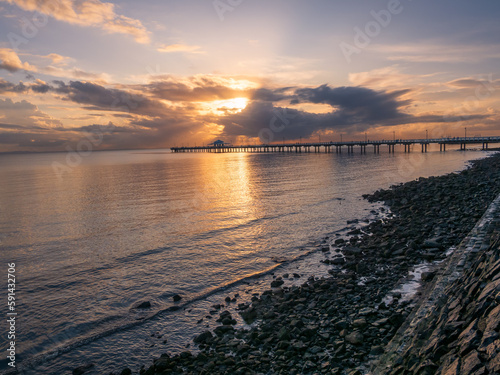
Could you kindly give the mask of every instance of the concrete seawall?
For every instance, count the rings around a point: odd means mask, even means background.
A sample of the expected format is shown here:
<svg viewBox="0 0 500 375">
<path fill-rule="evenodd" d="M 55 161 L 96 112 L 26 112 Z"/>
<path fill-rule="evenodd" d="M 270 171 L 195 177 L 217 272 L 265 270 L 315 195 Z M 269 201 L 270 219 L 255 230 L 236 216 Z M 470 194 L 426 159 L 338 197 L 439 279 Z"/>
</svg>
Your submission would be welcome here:
<svg viewBox="0 0 500 375">
<path fill-rule="evenodd" d="M 421 295 L 413 311 L 388 345 L 384 354 L 372 370 L 372 374 L 444 374 L 448 375 L 469 374 L 500 374 L 500 239 L 500 194 L 491 204 L 486 212 L 466 238 L 456 248 L 446 261 L 439 265 L 433 280 L 424 285 Z"/>
</svg>

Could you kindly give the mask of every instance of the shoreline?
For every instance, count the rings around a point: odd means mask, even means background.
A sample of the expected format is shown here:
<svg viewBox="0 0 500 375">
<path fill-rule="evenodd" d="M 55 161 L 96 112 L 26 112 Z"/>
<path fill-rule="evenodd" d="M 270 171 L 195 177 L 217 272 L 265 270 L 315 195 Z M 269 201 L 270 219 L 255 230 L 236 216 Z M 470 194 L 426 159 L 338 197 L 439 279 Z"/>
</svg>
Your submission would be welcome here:
<svg viewBox="0 0 500 375">
<path fill-rule="evenodd" d="M 412 313 L 386 348 L 386 352 L 373 367 L 373 374 L 431 373 L 440 374 L 497 374 L 500 370 L 500 359 L 497 354 L 500 343 L 498 334 L 500 301 L 498 297 L 500 234 L 500 195 L 498 195 L 481 219 L 463 241 L 453 251 L 442 266 L 434 269 L 432 279 L 421 288 L 421 294 Z"/>
<path fill-rule="evenodd" d="M 253 299 L 251 304 L 240 304 L 240 314 L 247 323 L 259 322 L 249 328 L 233 329 L 234 320 L 229 312 L 221 312 L 220 325 L 212 331 L 201 332 L 195 340 L 201 350 L 196 356 L 187 351 L 172 357 L 167 354 L 156 360 L 153 366 L 141 368 L 140 374 L 221 373 L 235 374 L 270 373 L 343 373 L 365 368 L 380 356 L 412 309 L 411 301 L 400 301 L 397 292 L 389 306 L 382 303 L 382 299 L 406 276 L 411 268 L 423 262 L 444 259 L 446 250 L 457 245 L 471 230 L 500 190 L 495 181 L 499 181 L 500 155 L 496 154 L 486 158 L 471 162 L 472 166 L 459 173 L 452 173 L 437 177 L 423 178 L 364 196 L 369 202 L 384 201 L 395 215 L 384 222 L 379 220 L 367 225 L 368 235 L 356 229 L 349 243 L 339 239 L 334 241 L 325 258 L 332 266 L 330 278 L 310 279 L 301 286 L 281 287 L 288 275 L 275 278 L 271 288 Z M 116 374 L 133 373 L 126 369 Z"/>
</svg>

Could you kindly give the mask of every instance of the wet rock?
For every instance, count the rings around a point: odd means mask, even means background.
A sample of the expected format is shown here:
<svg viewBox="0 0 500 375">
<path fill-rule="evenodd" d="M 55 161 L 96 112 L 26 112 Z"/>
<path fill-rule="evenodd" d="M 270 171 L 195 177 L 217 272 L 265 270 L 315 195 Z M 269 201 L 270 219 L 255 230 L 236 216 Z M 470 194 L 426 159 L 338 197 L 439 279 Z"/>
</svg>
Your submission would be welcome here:
<svg viewBox="0 0 500 375">
<path fill-rule="evenodd" d="M 144 302 L 140 302 L 133 307 L 136 309 L 146 309 L 151 308 L 152 305 L 151 304 L 149 301 L 142 301 Z"/>
<path fill-rule="evenodd" d="M 82 375 L 91 370 L 95 365 L 92 363 L 84 365 L 83 365 L 73 369 L 72 374 L 75 375 Z"/>
<path fill-rule="evenodd" d="M 178 294 L 177 294 L 172 297 L 174 302 L 177 302 L 181 300 L 183 298 Z"/>
<path fill-rule="evenodd" d="M 243 311 L 240 311 L 239 313 L 243 319 L 247 324 L 250 324 L 254 322 L 257 317 L 257 312 L 255 308 L 253 307 L 251 307 Z"/>
<path fill-rule="evenodd" d="M 212 333 L 210 331 L 206 331 L 201 334 L 197 336 L 194 340 L 195 343 L 199 344 L 203 343 L 204 344 L 211 340 L 213 337 Z"/>
<path fill-rule="evenodd" d="M 353 345 L 359 345 L 363 344 L 364 340 L 364 335 L 359 332 L 356 331 L 349 334 L 345 337 L 346 341 L 347 341 Z"/>
<path fill-rule="evenodd" d="M 370 351 L 370 355 L 374 355 L 376 356 L 380 355 L 384 353 L 384 348 L 381 346 L 372 346 Z"/>
<path fill-rule="evenodd" d="M 422 281 L 427 282 L 433 280 L 436 274 L 436 271 L 431 271 L 429 272 L 423 272 L 421 275 L 421 277 Z"/>
<path fill-rule="evenodd" d="M 475 351 L 473 351 L 464 358 L 463 357 L 461 368 L 461 373 L 466 374 L 476 374 L 478 375 L 486 373 L 486 369 L 483 365 L 478 353 Z"/>
<path fill-rule="evenodd" d="M 270 286 L 274 288 L 279 287 L 284 284 L 284 282 L 281 278 L 277 278 L 277 279 L 272 281 Z"/>
<path fill-rule="evenodd" d="M 353 321 L 352 325 L 357 328 L 361 328 L 366 326 L 367 324 L 367 323 L 366 319 L 362 318 L 361 318 Z"/>
<path fill-rule="evenodd" d="M 227 333 L 232 333 L 236 330 L 230 325 L 221 325 L 223 326 L 219 326 L 214 329 L 214 333 L 218 336 L 221 336 Z"/>
<path fill-rule="evenodd" d="M 342 257 L 337 257 L 335 258 L 334 258 L 330 260 L 330 264 L 337 265 L 342 265 L 346 262 L 344 258 Z"/>
<path fill-rule="evenodd" d="M 443 249 L 458 244 L 471 229 L 489 203 L 500 191 L 500 156 L 494 160 L 474 162 L 474 171 L 445 176 L 421 179 L 374 193 L 367 199 L 385 202 L 390 205 L 391 212 L 359 231 L 353 225 L 346 229 L 356 235 L 347 241 L 338 237 L 334 243 L 346 258 L 321 256 L 339 263 L 339 267 L 330 267 L 333 277 L 322 279 L 311 277 L 302 285 L 286 287 L 280 281 L 288 277 L 276 278 L 273 289 L 252 297 L 250 302 L 238 305 L 238 312 L 247 324 L 259 319 L 257 324 L 236 330 L 231 324 L 219 326 L 199 344 L 201 353 L 194 356 L 177 356 L 163 360 L 170 367 L 156 373 L 175 374 L 185 373 L 226 374 L 341 374 L 356 373 L 370 359 L 382 355 L 386 344 L 392 339 L 398 328 L 408 316 L 412 307 L 399 302 L 400 296 L 394 296 L 394 302 L 387 306 L 380 302 L 408 272 L 410 268 L 426 259 L 439 259 L 443 257 Z M 451 375 L 463 372 L 462 365 L 474 374 L 484 371 L 486 364 L 491 374 L 495 372 L 500 343 L 495 307 L 500 303 L 500 290 L 490 283 L 495 276 L 495 271 L 482 281 L 477 279 L 488 272 L 487 268 L 470 269 L 471 283 L 463 282 L 463 295 L 455 295 L 455 305 L 447 311 L 434 310 L 429 316 L 432 320 L 429 324 L 424 324 L 412 343 L 414 349 L 400 355 L 392 374 L 433 374 L 444 369 Z M 464 333 L 477 318 L 476 330 Z M 481 302 L 476 305 L 478 293 L 486 290 Z M 324 242 L 318 242 L 318 250 L 328 249 Z M 232 317 L 224 316 L 220 323 L 229 323 Z M 461 288 L 455 287 L 449 291 L 450 297 Z M 234 300 L 227 296 L 228 303 Z"/>
</svg>

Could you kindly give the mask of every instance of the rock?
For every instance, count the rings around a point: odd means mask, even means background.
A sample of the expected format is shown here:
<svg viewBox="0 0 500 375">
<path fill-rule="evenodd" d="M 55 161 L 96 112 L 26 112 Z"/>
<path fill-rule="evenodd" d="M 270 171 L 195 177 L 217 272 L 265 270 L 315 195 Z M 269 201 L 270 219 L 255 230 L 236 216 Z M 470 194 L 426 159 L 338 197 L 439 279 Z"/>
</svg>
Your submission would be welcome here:
<svg viewBox="0 0 500 375">
<path fill-rule="evenodd" d="M 352 246 L 348 246 L 343 249 L 343 251 L 344 253 L 350 255 L 357 255 L 362 253 L 362 252 L 361 248 Z"/>
<path fill-rule="evenodd" d="M 372 346 L 370 351 L 370 355 L 380 355 L 384 353 L 384 348 L 381 346 Z"/>
<path fill-rule="evenodd" d="M 373 314 L 376 314 L 376 310 L 372 308 L 367 307 L 358 311 L 358 315 L 361 316 L 365 316 Z"/>
<path fill-rule="evenodd" d="M 335 258 L 334 258 L 330 260 L 330 264 L 337 265 L 343 265 L 345 263 L 345 259 L 342 257 L 337 257 Z"/>
<path fill-rule="evenodd" d="M 182 298 L 179 294 L 177 294 L 173 296 L 173 301 L 176 302 L 180 301 Z"/>
<path fill-rule="evenodd" d="M 478 353 L 475 351 L 473 351 L 470 353 L 462 360 L 461 371 L 462 374 L 478 374 L 478 375 L 486 372 Z M 483 369 L 483 371 L 480 370 Z"/>
<path fill-rule="evenodd" d="M 368 324 L 367 323 L 366 319 L 362 318 L 361 318 L 353 321 L 352 325 L 355 327 L 360 328 L 364 327 Z"/>
<path fill-rule="evenodd" d="M 275 288 L 280 286 L 284 284 L 284 282 L 281 278 L 277 278 L 277 279 L 272 281 L 271 283 L 271 287 Z"/>
<path fill-rule="evenodd" d="M 458 339 L 460 347 L 460 353 L 463 357 L 470 351 L 475 348 L 476 348 L 479 343 L 479 333 L 477 329 L 477 324 L 478 320 L 477 319 L 472 322 L 469 325 L 460 335 Z"/>
<path fill-rule="evenodd" d="M 92 369 L 95 365 L 92 363 L 84 365 L 83 365 L 73 369 L 72 374 L 75 375 L 82 375 L 86 373 L 88 371 Z"/>
<path fill-rule="evenodd" d="M 288 328 L 285 326 L 283 326 L 280 330 L 277 335 L 278 340 L 282 341 L 285 340 L 289 340 L 290 338 L 290 336 Z"/>
<path fill-rule="evenodd" d="M 425 241 L 424 240 L 423 247 L 427 249 L 435 248 L 440 249 L 441 247 L 440 243 L 439 243 L 434 239 L 429 239 Z"/>
<path fill-rule="evenodd" d="M 120 374 L 121 375 L 132 375 L 132 373 L 131 369 L 127 368 L 125 368 L 125 370 L 124 368 Z"/>
<path fill-rule="evenodd" d="M 133 307 L 136 309 L 146 309 L 151 308 L 151 303 L 148 301 L 142 301 L 144 302 L 140 302 Z"/>
<path fill-rule="evenodd" d="M 155 360 L 154 361 L 154 371 L 155 369 L 158 373 L 163 371 L 170 367 L 171 367 L 172 364 L 170 359 L 168 355 L 162 355 L 161 357 Z"/>
<path fill-rule="evenodd" d="M 349 323 L 345 320 L 342 320 L 336 323 L 335 324 L 336 329 L 340 330 L 345 329 L 349 327 Z"/>
<path fill-rule="evenodd" d="M 461 363 L 460 358 L 451 357 L 444 365 L 442 371 L 442 375 L 460 375 L 460 369 Z"/>
<path fill-rule="evenodd" d="M 257 317 L 257 312 L 254 307 L 251 307 L 247 309 L 239 312 L 240 315 L 247 324 L 251 324 Z"/>
<path fill-rule="evenodd" d="M 363 344 L 364 340 L 364 335 L 359 332 L 356 331 L 349 334 L 345 337 L 346 341 L 347 341 L 353 345 L 359 345 Z"/>
<path fill-rule="evenodd" d="M 198 344 L 202 343 L 206 343 L 212 339 L 213 337 L 212 333 L 210 331 L 206 331 L 201 334 L 197 336 L 194 340 L 194 342 Z"/>
<path fill-rule="evenodd" d="M 435 277 L 436 273 L 436 271 L 432 271 L 428 272 L 423 272 L 421 275 L 421 277 L 422 281 L 426 282 L 430 281 Z"/>
<path fill-rule="evenodd" d="M 222 336 L 227 333 L 231 332 L 231 333 L 235 331 L 234 327 L 233 327 L 230 325 L 221 325 L 223 326 L 219 326 L 214 329 L 214 333 L 218 336 Z"/>
<path fill-rule="evenodd" d="M 494 359 L 489 359 L 487 363 L 487 367 L 490 372 L 491 373 L 496 374 L 500 373 L 500 354 L 498 353 L 497 352 L 493 358 Z"/>
</svg>

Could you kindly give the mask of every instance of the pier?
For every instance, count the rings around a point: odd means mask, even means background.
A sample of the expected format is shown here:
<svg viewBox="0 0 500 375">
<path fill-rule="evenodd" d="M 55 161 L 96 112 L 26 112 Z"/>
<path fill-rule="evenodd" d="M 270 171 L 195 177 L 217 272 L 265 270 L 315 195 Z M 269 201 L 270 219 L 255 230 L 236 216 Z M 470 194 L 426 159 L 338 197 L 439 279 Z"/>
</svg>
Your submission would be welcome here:
<svg viewBox="0 0 500 375">
<path fill-rule="evenodd" d="M 227 144 L 220 140 L 206 146 L 184 147 L 170 147 L 171 151 L 175 153 L 192 152 L 226 153 L 229 152 L 254 152 L 258 153 L 281 152 L 309 153 L 311 152 L 318 153 L 320 152 L 341 154 L 345 148 L 349 154 L 354 153 L 355 146 L 361 154 L 366 154 L 368 146 L 373 153 L 380 153 L 380 146 L 387 147 L 388 153 L 395 153 L 395 145 L 403 145 L 405 154 L 419 149 L 422 153 L 427 152 L 428 145 L 433 144 L 439 144 L 440 152 L 446 152 L 446 145 L 460 145 L 460 150 L 465 150 L 468 145 L 481 145 L 483 150 L 487 150 L 490 144 L 500 143 L 500 137 L 455 137 L 453 138 L 417 139 L 404 139 L 365 141 L 333 142 L 284 143 L 280 144 L 240 145 L 235 145 Z"/>
</svg>

